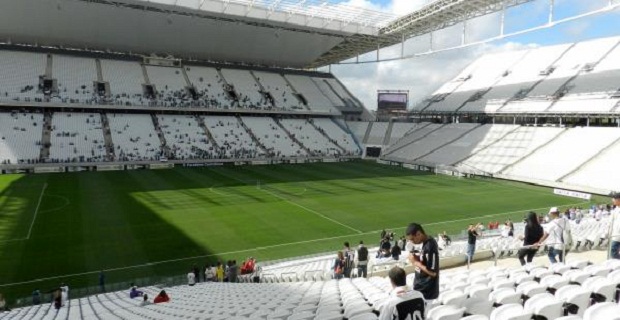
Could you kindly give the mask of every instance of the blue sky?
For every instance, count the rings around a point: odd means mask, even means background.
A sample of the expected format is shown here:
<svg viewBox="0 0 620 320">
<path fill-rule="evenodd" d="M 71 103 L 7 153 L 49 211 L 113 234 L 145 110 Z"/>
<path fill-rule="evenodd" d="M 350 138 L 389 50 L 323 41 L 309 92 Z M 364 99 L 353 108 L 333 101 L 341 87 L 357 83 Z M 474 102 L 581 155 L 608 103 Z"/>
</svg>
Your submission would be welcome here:
<svg viewBox="0 0 620 320">
<path fill-rule="evenodd" d="M 502 39 L 481 45 L 392 62 L 366 63 L 368 64 L 332 66 L 331 71 L 370 109 L 376 109 L 376 91 L 380 89 L 409 90 L 412 102 L 418 101 L 430 95 L 444 83 L 450 80 L 478 57 L 489 52 L 521 49 L 533 46 L 542 46 L 581 41 L 603 37 L 620 36 L 620 8 L 612 11 L 556 25 L 552 27 Z M 537 0 L 508 10 L 506 16 L 506 34 L 546 24 L 549 16 L 549 0 Z M 388 11 L 400 15 L 419 8 L 432 0 L 349 0 L 345 3 L 372 9 Z M 595 9 L 605 8 L 610 0 L 555 0 L 556 4 L 554 14 L 557 20 L 585 13 Z M 482 40 L 499 35 L 499 14 L 478 18 L 469 22 L 470 30 L 467 36 L 471 41 Z M 440 31 L 435 34 L 435 47 L 448 47 L 460 44 L 460 26 L 450 29 Z M 428 40 L 422 36 L 407 43 L 405 51 L 410 54 L 428 51 Z M 376 53 L 370 53 L 360 59 L 374 59 Z M 612 4 L 620 4 L 620 0 L 612 0 Z M 388 49 L 382 56 L 390 55 Z"/>
</svg>

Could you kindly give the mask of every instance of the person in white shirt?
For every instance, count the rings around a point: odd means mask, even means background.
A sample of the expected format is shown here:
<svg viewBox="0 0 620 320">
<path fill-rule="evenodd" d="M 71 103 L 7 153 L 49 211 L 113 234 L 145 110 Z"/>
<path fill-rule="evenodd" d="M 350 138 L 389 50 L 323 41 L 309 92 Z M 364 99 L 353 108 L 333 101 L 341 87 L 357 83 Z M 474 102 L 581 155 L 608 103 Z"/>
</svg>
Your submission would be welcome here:
<svg viewBox="0 0 620 320">
<path fill-rule="evenodd" d="M 205 280 L 206 282 L 210 282 L 215 281 L 215 277 L 216 275 L 214 266 L 208 266 L 205 270 Z"/>
<path fill-rule="evenodd" d="M 194 286 L 196 282 L 195 275 L 193 271 L 194 270 L 190 270 L 190 271 L 187 275 L 188 285 L 190 286 Z"/>
<path fill-rule="evenodd" d="M 69 294 L 69 288 L 67 284 L 62 283 L 60 287 L 61 293 L 61 305 L 64 306 L 65 306 L 68 300 Z"/>
<path fill-rule="evenodd" d="M 611 231 L 611 253 L 610 255 L 612 259 L 620 259 L 620 192 L 611 192 L 610 196 L 615 207 L 611 212 L 612 223 L 610 233 Z"/>
<path fill-rule="evenodd" d="M 565 228 L 570 228 L 568 219 L 559 219 L 559 211 L 557 207 L 552 207 L 549 212 L 549 218 L 550 220 L 544 233 L 542 238 L 539 240 L 538 245 L 547 245 L 548 249 L 548 257 L 551 263 L 564 262 L 563 248 L 564 250 L 563 232 Z M 558 259 L 555 259 L 557 255 Z"/>
<path fill-rule="evenodd" d="M 422 293 L 411 289 L 406 283 L 406 274 L 404 269 L 396 266 L 391 269 L 388 274 L 393 288 L 388 299 L 379 307 L 379 320 L 419 320 L 424 319 L 425 313 L 425 302 Z"/>
</svg>

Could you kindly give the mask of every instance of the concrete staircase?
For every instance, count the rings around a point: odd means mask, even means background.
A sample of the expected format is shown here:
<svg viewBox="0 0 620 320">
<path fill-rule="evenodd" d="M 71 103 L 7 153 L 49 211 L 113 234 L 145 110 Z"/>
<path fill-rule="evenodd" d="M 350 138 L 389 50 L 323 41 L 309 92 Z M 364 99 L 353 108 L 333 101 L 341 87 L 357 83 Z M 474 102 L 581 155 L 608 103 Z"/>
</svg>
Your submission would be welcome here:
<svg viewBox="0 0 620 320">
<path fill-rule="evenodd" d="M 172 153 L 167 145 L 167 143 L 165 137 L 158 120 L 157 116 L 154 114 L 150 114 L 152 119 L 155 130 L 160 140 L 161 146 L 161 150 L 164 155 L 169 158 L 171 157 Z"/>
<path fill-rule="evenodd" d="M 544 143 L 539 146 L 513 163 L 506 166 L 497 172 L 504 175 L 505 175 L 507 170 L 512 167 L 520 163 L 539 150 L 545 147 L 550 144 L 569 129 L 566 128 L 561 131 L 555 136 L 551 139 Z"/>
<path fill-rule="evenodd" d="M 236 116 L 236 118 L 238 122 L 245 130 L 250 136 L 255 144 L 267 155 L 271 156 L 273 153 L 267 148 L 260 141 L 256 136 L 251 129 L 249 129 L 245 123 L 243 121 L 240 116 Z"/>
<path fill-rule="evenodd" d="M 219 150 L 220 148 L 219 144 L 217 142 L 210 131 L 207 127 L 205 123 L 203 118 L 201 116 L 197 115 L 195 117 L 198 124 L 202 129 L 205 133 L 209 141 L 215 148 Z"/>
<path fill-rule="evenodd" d="M 115 150 L 111 134 L 111 132 L 109 124 L 109 120 L 106 113 L 101 113 L 101 119 L 103 135 L 104 139 L 104 143 L 106 150 L 106 156 L 108 161 L 114 161 L 116 158 L 115 154 Z"/>
<path fill-rule="evenodd" d="M 51 139 L 52 117 L 52 112 L 46 111 L 48 112 L 44 112 L 44 116 L 43 120 L 42 129 L 41 146 L 39 159 L 42 161 L 49 158 L 50 153 Z"/>
<path fill-rule="evenodd" d="M 320 133 L 333 144 L 339 148 L 343 154 L 347 152 L 345 148 L 339 145 L 339 143 L 334 139 L 328 135 L 327 134 L 323 129 L 319 127 L 314 123 L 313 119 L 309 118 L 308 121 L 314 128 L 316 130 Z"/>
<path fill-rule="evenodd" d="M 286 133 L 289 138 L 293 141 L 306 152 L 306 153 L 311 156 L 316 155 L 312 152 L 300 141 L 284 126 L 281 123 L 278 118 L 274 117 L 273 118 L 274 120 L 279 127 Z"/>
</svg>

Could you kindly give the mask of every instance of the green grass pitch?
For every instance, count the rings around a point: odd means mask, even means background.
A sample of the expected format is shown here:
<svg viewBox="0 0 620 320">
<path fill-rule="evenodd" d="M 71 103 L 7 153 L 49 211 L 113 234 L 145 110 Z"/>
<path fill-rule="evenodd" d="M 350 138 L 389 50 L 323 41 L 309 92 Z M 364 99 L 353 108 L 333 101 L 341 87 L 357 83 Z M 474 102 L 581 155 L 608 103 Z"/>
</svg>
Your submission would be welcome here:
<svg viewBox="0 0 620 320">
<path fill-rule="evenodd" d="M 249 256 L 257 257 L 260 261 L 339 250 L 345 240 L 355 244 L 360 240 L 375 246 L 381 228 L 393 229 L 399 235 L 409 222 L 416 221 L 426 225 L 429 233 L 434 234 L 445 230 L 449 233 L 458 233 L 470 222 L 502 221 L 509 217 L 519 221 L 531 208 L 541 213 L 551 206 L 565 206 L 580 203 L 579 199 L 555 196 L 550 189 L 506 181 L 487 179 L 462 179 L 419 172 L 362 161 L 346 163 L 331 163 L 230 167 L 178 168 L 170 170 L 153 170 L 0 176 L 0 291 L 11 297 L 27 297 L 33 289 L 47 290 L 63 281 L 75 287 L 97 286 L 99 270 L 106 269 L 106 283 L 119 282 L 140 278 L 185 274 L 193 264 L 203 265 L 219 260 L 235 259 L 239 261 Z"/>
</svg>

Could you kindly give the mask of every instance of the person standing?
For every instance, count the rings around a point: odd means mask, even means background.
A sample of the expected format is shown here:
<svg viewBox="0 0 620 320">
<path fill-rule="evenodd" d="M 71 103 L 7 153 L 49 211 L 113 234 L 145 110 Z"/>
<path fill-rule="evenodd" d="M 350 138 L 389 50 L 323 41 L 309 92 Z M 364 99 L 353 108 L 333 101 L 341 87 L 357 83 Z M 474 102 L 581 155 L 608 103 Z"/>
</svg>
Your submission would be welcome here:
<svg viewBox="0 0 620 320">
<path fill-rule="evenodd" d="M 413 249 L 408 258 L 410 262 L 415 268 L 415 275 L 413 289 L 422 293 L 427 303 L 437 298 L 439 294 L 439 255 L 437 242 L 431 237 L 426 234 L 422 226 L 417 223 L 412 223 L 407 227 L 406 234 L 406 239 L 416 245 L 423 244 L 420 251 Z"/>
<path fill-rule="evenodd" d="M 529 212 L 526 221 L 526 225 L 524 231 L 524 235 L 519 237 L 523 242 L 523 246 L 518 252 L 518 258 L 522 266 L 526 264 L 526 260 L 525 257 L 527 257 L 527 263 L 531 263 L 535 254 L 538 250 L 538 247 L 534 245 L 539 242 L 543 235 L 544 231 L 539 222 L 537 214 L 534 212 Z"/>
<path fill-rule="evenodd" d="M 475 252 L 476 242 L 477 237 L 481 234 L 478 233 L 478 226 L 480 225 L 476 225 L 470 224 L 468 227 L 468 237 L 467 258 L 467 262 L 469 263 L 473 260 Z"/>
<path fill-rule="evenodd" d="M 350 278 L 354 263 L 355 255 L 355 251 L 351 250 L 349 242 L 344 242 L 343 254 L 345 259 L 344 264 L 344 277 L 346 278 Z"/>
<path fill-rule="evenodd" d="M 62 306 L 65 306 L 69 298 L 69 287 L 65 283 L 61 283 L 60 289 L 61 291 L 61 302 Z"/>
<path fill-rule="evenodd" d="M 508 237 L 514 237 L 514 225 L 513 223 L 509 218 L 506 222 L 506 226 L 508 229 Z"/>
<path fill-rule="evenodd" d="M 56 310 L 60 309 L 62 306 L 62 300 L 61 291 L 60 289 L 56 289 L 54 292 L 53 297 L 53 305 Z"/>
<path fill-rule="evenodd" d="M 238 268 L 236 260 L 232 260 L 228 272 L 228 276 L 229 282 L 235 283 L 237 282 L 238 272 Z"/>
<path fill-rule="evenodd" d="M 342 279 L 344 274 L 344 255 L 342 251 L 338 251 L 337 253 L 337 257 L 334 261 L 333 268 L 332 266 L 334 279 Z"/>
<path fill-rule="evenodd" d="M 105 293 L 105 275 L 102 269 L 99 274 L 99 284 L 101 293 Z"/>
<path fill-rule="evenodd" d="M 191 270 L 187 273 L 187 277 L 188 285 L 190 286 L 194 286 L 196 283 L 196 279 L 195 275 L 193 271 L 193 269 L 189 269 Z"/>
<path fill-rule="evenodd" d="M 0 312 L 5 311 L 10 311 L 10 310 L 6 302 L 6 301 L 1 293 L 0 294 Z"/>
<path fill-rule="evenodd" d="M 357 251 L 358 261 L 357 265 L 358 271 L 358 277 L 362 277 L 366 278 L 367 276 L 368 253 L 368 250 L 364 245 L 363 241 L 360 241 L 359 246 Z"/>
<path fill-rule="evenodd" d="M 379 312 L 379 320 L 394 320 L 417 319 L 422 319 L 425 314 L 425 303 L 423 295 L 419 292 L 406 287 L 406 274 L 403 268 L 396 266 L 389 271 L 388 275 L 393 289 L 390 293 L 389 299 L 381 305 Z"/>
<path fill-rule="evenodd" d="M 194 264 L 193 267 L 193 272 L 195 277 L 195 281 L 196 283 L 200 282 L 200 270 L 196 264 Z"/>
<path fill-rule="evenodd" d="M 392 247 L 391 251 L 391 255 L 392 259 L 398 261 L 402 252 L 400 246 L 396 245 Z"/>
<path fill-rule="evenodd" d="M 612 259 L 620 259 L 620 192 L 613 192 L 609 195 L 612 199 L 612 202 L 615 207 L 611 212 L 612 223 L 610 231 L 611 233 L 611 251 L 610 255 Z"/>
<path fill-rule="evenodd" d="M 41 295 L 39 290 L 37 289 L 33 291 L 32 296 L 32 301 L 33 305 L 39 305 L 41 302 Z"/>
<path fill-rule="evenodd" d="M 216 269 L 216 281 L 219 282 L 223 282 L 224 280 L 224 268 L 221 262 L 222 261 L 218 261 Z"/>
<path fill-rule="evenodd" d="M 557 207 L 552 207 L 549 212 L 549 228 L 544 232 L 543 237 L 539 240 L 538 245 L 546 244 L 548 247 L 548 255 L 549 261 L 553 264 L 558 262 L 564 262 L 564 256 L 563 252 L 564 248 L 563 233 L 566 228 L 569 228 L 568 220 L 559 218 L 559 211 Z"/>
<path fill-rule="evenodd" d="M 205 269 L 205 280 L 206 282 L 210 282 L 215 281 L 216 276 L 214 267 L 210 265 L 208 265 Z"/>
</svg>

